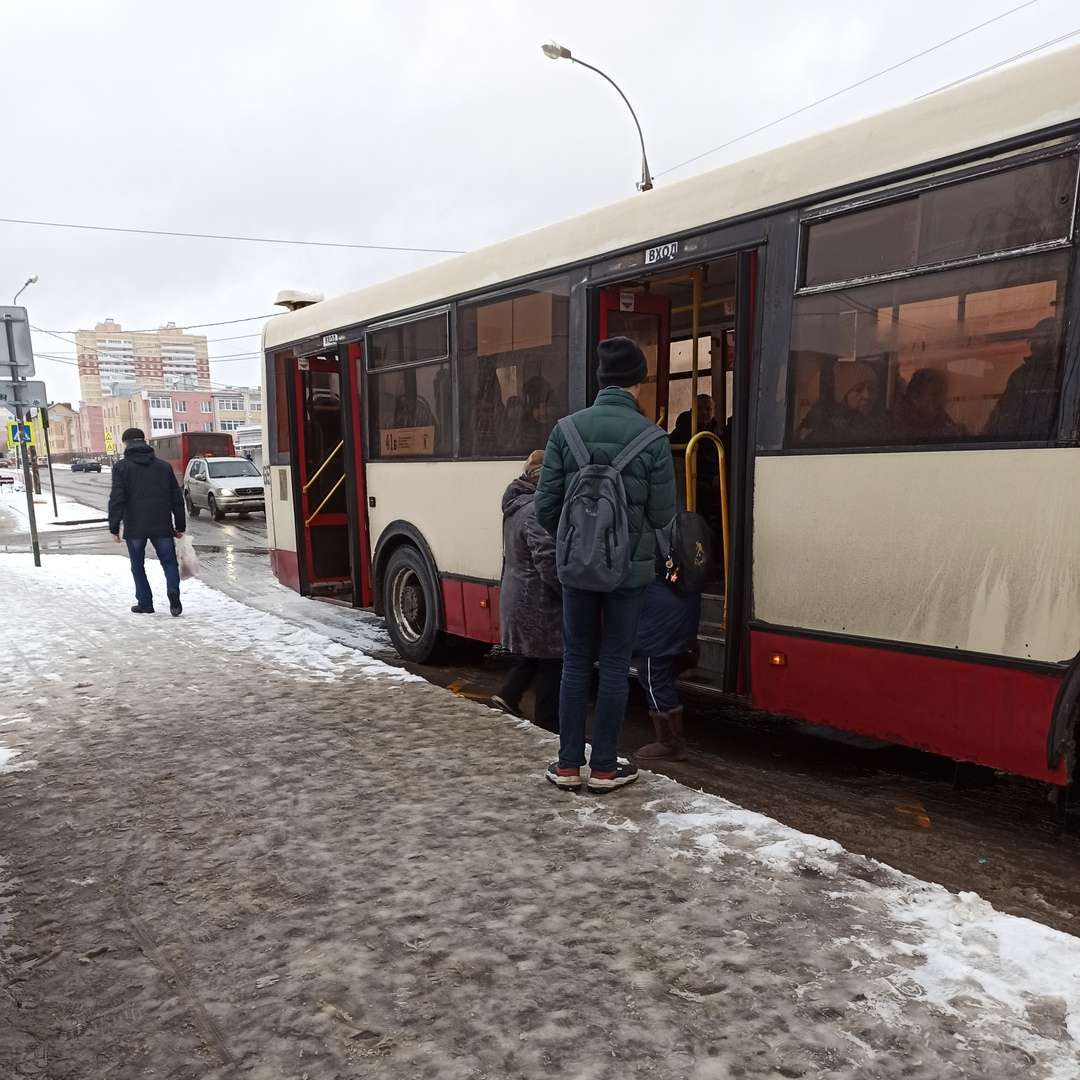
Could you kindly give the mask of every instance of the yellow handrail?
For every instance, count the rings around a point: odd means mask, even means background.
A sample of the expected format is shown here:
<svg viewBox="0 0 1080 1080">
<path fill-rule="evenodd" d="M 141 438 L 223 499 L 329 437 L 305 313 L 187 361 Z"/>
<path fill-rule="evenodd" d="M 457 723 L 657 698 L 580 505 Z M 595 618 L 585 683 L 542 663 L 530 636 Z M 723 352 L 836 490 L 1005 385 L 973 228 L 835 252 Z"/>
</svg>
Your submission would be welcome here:
<svg viewBox="0 0 1080 1080">
<path fill-rule="evenodd" d="M 311 523 L 322 510 L 325 505 L 336 492 L 345 480 L 344 473 L 336 483 L 324 499 L 309 518 L 305 520 L 305 527 L 309 527 Z"/>
<path fill-rule="evenodd" d="M 693 513 L 696 503 L 696 468 L 698 444 L 702 439 L 711 440 L 716 444 L 719 457 L 719 475 L 721 506 L 721 523 L 724 569 L 724 603 L 721 629 L 726 629 L 726 618 L 729 589 L 729 549 L 728 504 L 725 452 L 722 442 L 714 432 L 702 431 L 694 435 L 686 445 L 685 463 L 686 477 L 686 497 L 687 509 Z"/>
<path fill-rule="evenodd" d="M 326 459 L 320 467 L 303 487 L 302 491 L 305 495 L 311 487 L 337 453 L 341 450 L 344 444 L 342 440 Z"/>
</svg>

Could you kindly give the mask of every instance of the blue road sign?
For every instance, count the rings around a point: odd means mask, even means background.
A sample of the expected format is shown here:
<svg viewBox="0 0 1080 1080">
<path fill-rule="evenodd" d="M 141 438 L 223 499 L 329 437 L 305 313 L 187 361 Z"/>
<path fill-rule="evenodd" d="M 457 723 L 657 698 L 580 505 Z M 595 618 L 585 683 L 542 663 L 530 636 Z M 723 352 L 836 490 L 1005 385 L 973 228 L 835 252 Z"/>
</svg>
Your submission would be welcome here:
<svg viewBox="0 0 1080 1080">
<path fill-rule="evenodd" d="M 29 446 L 33 446 L 34 442 L 32 426 L 27 423 L 21 425 L 14 421 L 8 422 L 8 445 L 13 446 L 23 443 Z"/>
</svg>

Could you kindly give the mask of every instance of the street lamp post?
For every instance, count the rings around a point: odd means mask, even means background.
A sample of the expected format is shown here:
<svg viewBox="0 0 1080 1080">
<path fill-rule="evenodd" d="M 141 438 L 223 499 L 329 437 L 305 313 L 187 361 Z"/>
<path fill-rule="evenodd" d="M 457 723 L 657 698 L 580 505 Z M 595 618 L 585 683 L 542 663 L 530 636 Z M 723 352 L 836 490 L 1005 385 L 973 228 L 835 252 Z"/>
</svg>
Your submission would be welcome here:
<svg viewBox="0 0 1080 1080">
<path fill-rule="evenodd" d="M 636 185 L 639 191 L 651 190 L 653 186 L 652 180 L 647 161 L 644 141 L 640 125 L 632 107 L 623 92 L 613 80 L 603 72 L 597 68 L 572 56 L 571 51 L 550 40 L 542 46 L 542 50 L 547 58 L 554 59 L 564 58 L 595 72 L 611 84 L 620 95 L 630 111 L 638 132 L 642 155 L 642 180 Z"/>
<path fill-rule="evenodd" d="M 30 285 L 35 283 L 39 280 L 38 275 L 35 274 L 30 276 L 21 288 L 17 292 L 12 302 L 12 306 L 16 306 L 19 295 Z"/>
</svg>

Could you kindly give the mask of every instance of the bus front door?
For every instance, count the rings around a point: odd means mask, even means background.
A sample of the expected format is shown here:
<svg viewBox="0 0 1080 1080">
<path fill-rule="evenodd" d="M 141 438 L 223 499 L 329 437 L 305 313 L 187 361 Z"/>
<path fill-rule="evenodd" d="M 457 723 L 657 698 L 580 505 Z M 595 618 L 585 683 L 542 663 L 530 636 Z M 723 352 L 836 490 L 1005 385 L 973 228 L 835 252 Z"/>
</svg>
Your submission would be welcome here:
<svg viewBox="0 0 1080 1080">
<path fill-rule="evenodd" d="M 648 380 L 639 397 L 639 408 L 642 413 L 663 426 L 667 409 L 671 303 L 667 297 L 629 289 L 611 288 L 600 292 L 600 340 L 618 336 L 630 338 L 640 346 L 648 362 Z"/>
<path fill-rule="evenodd" d="M 321 357 L 297 360 L 295 404 L 297 424 L 297 528 L 301 591 L 307 595 L 346 596 L 352 591 L 352 577 L 346 481 L 346 455 L 341 396 L 341 376 L 338 360 Z"/>
</svg>

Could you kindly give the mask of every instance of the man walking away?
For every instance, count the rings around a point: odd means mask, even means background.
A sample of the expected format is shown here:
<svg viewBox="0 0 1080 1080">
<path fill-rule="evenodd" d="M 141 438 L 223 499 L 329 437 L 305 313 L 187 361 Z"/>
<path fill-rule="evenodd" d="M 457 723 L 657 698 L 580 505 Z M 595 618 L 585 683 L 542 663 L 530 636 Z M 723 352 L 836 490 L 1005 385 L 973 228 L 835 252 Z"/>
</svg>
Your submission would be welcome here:
<svg viewBox="0 0 1080 1080">
<path fill-rule="evenodd" d="M 164 572 L 171 615 L 181 615 L 180 579 L 174 539 L 182 536 L 186 525 L 183 497 L 171 465 L 157 458 L 141 429 L 131 428 L 123 432 L 124 456 L 113 466 L 111 491 L 108 510 L 109 528 L 115 542 L 119 543 L 122 521 L 136 590 L 136 603 L 130 610 L 135 613 L 154 613 L 153 594 L 145 572 L 145 551 L 147 540 L 151 542 Z"/>
<path fill-rule="evenodd" d="M 646 588 L 654 578 L 655 530 L 667 525 L 676 512 L 673 464 L 668 440 L 660 437 L 650 442 L 622 468 L 630 562 L 628 571 L 613 592 L 563 584 L 563 672 L 560 690 L 560 759 L 549 766 L 544 776 L 562 790 L 581 788 L 580 768 L 585 765 L 585 729 L 592 665 L 599 655 L 599 686 L 594 716 L 589 791 L 604 792 L 633 782 L 638 775 L 635 766 L 618 761 L 617 750 L 627 701 L 630 658 Z M 593 405 L 570 418 L 594 465 L 611 465 L 628 446 L 654 425 L 638 412 L 637 399 L 648 373 L 647 360 L 637 344 L 624 336 L 599 342 L 598 382 L 601 388 Z M 549 439 L 535 499 L 538 523 L 554 535 L 557 531 L 565 497 L 572 490 L 580 465 L 560 426 L 556 426 Z"/>
</svg>

